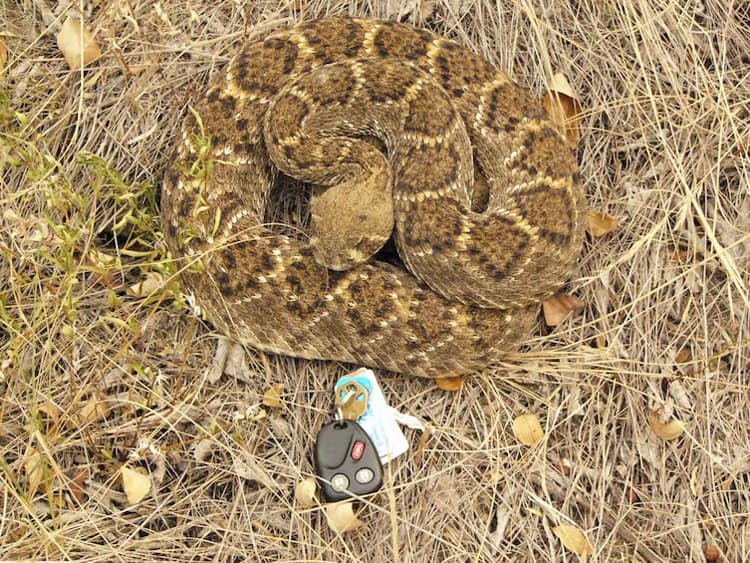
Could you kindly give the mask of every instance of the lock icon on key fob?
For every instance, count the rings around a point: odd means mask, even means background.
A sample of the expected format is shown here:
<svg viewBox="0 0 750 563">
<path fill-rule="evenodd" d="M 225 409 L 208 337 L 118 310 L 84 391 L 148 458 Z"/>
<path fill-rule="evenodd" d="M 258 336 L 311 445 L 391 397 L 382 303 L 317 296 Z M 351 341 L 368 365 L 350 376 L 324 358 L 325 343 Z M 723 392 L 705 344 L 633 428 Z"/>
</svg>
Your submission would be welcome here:
<svg viewBox="0 0 750 563">
<path fill-rule="evenodd" d="M 344 419 L 332 422 L 322 427 L 316 441 L 314 459 L 316 471 L 323 498 L 328 502 L 335 502 L 347 499 L 354 495 L 361 496 L 375 492 L 382 487 L 382 465 L 378 454 L 370 438 L 358 423 Z"/>
</svg>

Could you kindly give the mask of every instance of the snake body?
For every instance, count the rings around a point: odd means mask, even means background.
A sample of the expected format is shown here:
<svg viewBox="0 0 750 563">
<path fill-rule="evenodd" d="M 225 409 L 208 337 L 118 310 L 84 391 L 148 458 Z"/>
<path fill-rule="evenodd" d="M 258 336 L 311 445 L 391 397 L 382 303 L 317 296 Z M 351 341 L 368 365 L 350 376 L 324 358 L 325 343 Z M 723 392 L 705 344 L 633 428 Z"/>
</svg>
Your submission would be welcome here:
<svg viewBox="0 0 750 563">
<path fill-rule="evenodd" d="M 584 198 L 574 157 L 538 102 L 499 70 L 468 49 L 428 31 L 395 22 L 335 16 L 298 24 L 244 45 L 186 118 L 175 154 L 165 178 L 162 199 L 163 226 L 168 247 L 181 264 L 181 281 L 211 322 L 224 334 L 260 350 L 305 358 L 345 361 L 420 376 L 452 376 L 482 369 L 515 348 L 528 335 L 536 319 L 539 302 L 555 292 L 569 275 L 582 247 Z M 312 201 L 314 235 L 310 239 L 277 232 L 264 222 L 268 198 L 278 171 L 322 187 L 324 191 Z M 408 272 L 389 264 L 367 260 L 391 233 Z"/>
</svg>

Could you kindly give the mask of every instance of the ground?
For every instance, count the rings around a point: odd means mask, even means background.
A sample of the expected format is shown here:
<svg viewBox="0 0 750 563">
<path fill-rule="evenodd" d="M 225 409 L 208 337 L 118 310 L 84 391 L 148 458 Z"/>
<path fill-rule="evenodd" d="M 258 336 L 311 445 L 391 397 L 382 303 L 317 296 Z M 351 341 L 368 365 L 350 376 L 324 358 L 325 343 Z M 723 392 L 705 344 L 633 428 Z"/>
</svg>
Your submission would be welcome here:
<svg viewBox="0 0 750 563">
<path fill-rule="evenodd" d="M 71 71 L 55 40 L 74 2 L 19 0 L 2 5 L 0 28 L 9 57 L 0 84 L 0 547 L 0 559 L 165 560 L 561 561 L 578 559 L 553 531 L 566 524 L 583 532 L 596 560 L 746 560 L 750 558 L 750 194 L 750 4 L 741 1 L 511 2 L 476 0 L 153 2 L 135 0 L 83 4 L 83 16 L 103 54 L 82 71 Z M 580 264 L 564 291 L 581 299 L 585 308 L 553 329 L 542 325 L 509 361 L 468 378 L 457 392 L 442 391 L 434 382 L 381 373 L 381 382 L 392 404 L 429 424 L 429 441 L 407 430 L 412 450 L 388 466 L 385 491 L 354 507 L 365 526 L 343 535 L 332 531 L 320 507 L 302 508 L 293 496 L 296 484 L 310 473 L 315 431 L 330 418 L 333 382 L 352 366 L 270 356 L 247 350 L 247 366 L 220 370 L 214 360 L 220 337 L 198 317 L 178 286 L 158 222 L 159 185 L 188 106 L 243 41 L 294 21 L 340 12 L 400 19 L 441 32 L 484 54 L 541 97 L 552 75 L 562 71 L 578 93 L 584 113 L 576 152 L 592 210 L 613 216 L 620 226 L 601 237 L 588 236 Z M 516 417 L 530 413 L 540 420 L 544 438 L 534 448 L 519 443 L 512 429 Z M 129 501 L 122 480 L 130 468 L 145 476 L 145 497 Z M 280 402 L 263 405 L 265 392 L 281 384 Z M 297 213 L 294 198 L 282 199 L 282 212 Z"/>
</svg>

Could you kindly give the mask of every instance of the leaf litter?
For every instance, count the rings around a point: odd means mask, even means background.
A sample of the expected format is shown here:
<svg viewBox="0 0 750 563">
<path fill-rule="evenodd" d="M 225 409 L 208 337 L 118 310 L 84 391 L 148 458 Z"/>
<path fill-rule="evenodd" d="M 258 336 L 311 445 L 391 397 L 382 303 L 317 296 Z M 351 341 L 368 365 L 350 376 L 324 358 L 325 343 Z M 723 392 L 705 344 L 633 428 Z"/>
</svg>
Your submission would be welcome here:
<svg viewBox="0 0 750 563">
<path fill-rule="evenodd" d="M 8 55 L 0 87 L 0 324 L 0 451 L 3 457 L 0 559 L 138 559 L 159 557 L 167 546 L 175 559 L 301 560 L 311 556 L 339 561 L 353 554 L 371 560 L 561 560 L 588 548 L 567 548 L 546 523 L 572 522 L 603 560 L 749 559 L 745 510 L 749 498 L 748 421 L 749 324 L 748 147 L 747 13 L 737 2 L 691 3 L 691 10 L 642 2 L 606 6 L 475 1 L 349 3 L 346 11 L 413 20 L 473 46 L 542 98 L 554 73 L 563 72 L 581 107 L 574 122 L 583 183 L 592 209 L 585 251 L 564 293 L 585 303 L 586 312 L 539 328 L 525 347 L 485 372 L 463 379 L 460 393 L 446 393 L 431 382 L 384 376 L 384 389 L 395 405 L 430 422 L 429 450 L 407 430 L 414 453 L 391 462 L 385 491 L 350 508 L 361 527 L 344 535 L 332 530 L 322 509 L 297 509 L 293 492 L 302 475 L 310 475 L 313 434 L 330 416 L 332 382 L 347 369 L 339 365 L 228 351 L 238 375 L 211 370 L 217 339 L 189 297 L 174 289 L 175 265 L 165 253 L 158 218 L 158 187 L 182 118 L 212 73 L 219 72 L 243 37 L 256 37 L 293 20 L 342 11 L 343 3 L 302 1 L 297 14 L 280 2 L 173 3 L 115 2 L 79 15 L 101 53 L 74 72 L 55 42 L 71 6 L 39 1 L 12 4 L 0 17 L 0 30 Z M 131 505 L 118 475 L 143 437 L 163 454 L 138 460 L 152 483 L 147 495 Z M 545 424 L 544 448 L 520 448 L 511 427 L 517 413 L 535 413 Z M 293 191 L 275 193 L 279 222 L 299 222 L 305 208 Z M 690 428 L 673 441 L 660 438 L 649 424 L 655 415 L 659 424 L 681 423 Z M 284 408 L 260 408 L 264 392 L 283 383 Z M 148 295 L 127 290 L 156 276 Z M 79 504 L 60 503 L 60 490 L 69 489 Z M 26 451 L 33 432 L 44 440 Z M 670 412 L 652 413 L 670 399 Z"/>
</svg>

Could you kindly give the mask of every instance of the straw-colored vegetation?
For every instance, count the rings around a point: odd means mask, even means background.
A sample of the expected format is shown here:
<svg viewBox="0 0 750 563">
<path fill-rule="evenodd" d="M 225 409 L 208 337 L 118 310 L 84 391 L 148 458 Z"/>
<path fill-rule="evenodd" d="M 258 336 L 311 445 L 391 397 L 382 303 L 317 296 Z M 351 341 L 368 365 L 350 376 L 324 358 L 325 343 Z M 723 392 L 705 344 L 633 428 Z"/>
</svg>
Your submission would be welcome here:
<svg viewBox="0 0 750 563">
<path fill-rule="evenodd" d="M 0 559 L 169 560 L 561 561 L 587 557 L 602 560 L 748 560 L 750 552 L 750 4 L 733 0 L 509 2 L 490 0 L 286 1 L 84 2 L 83 17 L 102 56 L 72 71 L 56 38 L 77 1 L 10 0 L 0 15 L 0 317 Z M 428 422 L 431 439 L 406 431 L 413 450 L 388 466 L 385 490 L 354 509 L 363 526 L 343 534 L 333 531 L 320 507 L 305 508 L 294 497 L 295 486 L 311 473 L 311 451 L 316 431 L 329 418 L 333 383 L 348 367 L 247 353 L 247 364 L 198 317 L 180 290 L 161 235 L 158 213 L 160 179 L 189 103 L 243 41 L 293 21 L 339 12 L 398 18 L 429 27 L 473 46 L 541 96 L 552 74 L 563 72 L 579 95 L 584 112 L 577 151 L 592 209 L 615 217 L 620 226 L 599 238 L 590 237 L 568 291 L 585 306 L 554 329 L 540 327 L 521 351 L 504 364 L 465 380 L 458 392 L 442 391 L 431 381 L 380 374 L 391 404 Z M 211 367 L 218 347 L 230 356 L 228 374 Z M 298 213 L 294 197 L 280 198 L 281 213 Z"/>
</svg>

